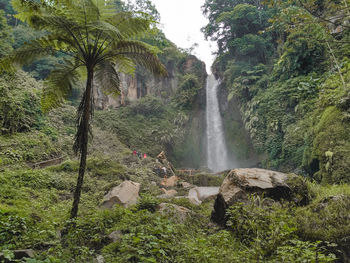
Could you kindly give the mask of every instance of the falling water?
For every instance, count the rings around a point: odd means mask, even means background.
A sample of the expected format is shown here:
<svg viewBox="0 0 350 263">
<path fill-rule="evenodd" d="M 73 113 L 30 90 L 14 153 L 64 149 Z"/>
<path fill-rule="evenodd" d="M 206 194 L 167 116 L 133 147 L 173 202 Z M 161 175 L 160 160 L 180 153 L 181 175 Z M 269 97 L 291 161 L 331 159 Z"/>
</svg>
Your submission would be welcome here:
<svg viewBox="0 0 350 263">
<path fill-rule="evenodd" d="M 206 104 L 207 136 L 207 163 L 208 167 L 215 172 L 221 171 L 229 168 L 230 166 L 228 159 L 227 151 L 225 141 L 222 120 L 219 109 L 218 99 L 217 92 L 219 83 L 215 80 L 214 76 L 211 75 L 207 77 L 206 92 Z"/>
</svg>

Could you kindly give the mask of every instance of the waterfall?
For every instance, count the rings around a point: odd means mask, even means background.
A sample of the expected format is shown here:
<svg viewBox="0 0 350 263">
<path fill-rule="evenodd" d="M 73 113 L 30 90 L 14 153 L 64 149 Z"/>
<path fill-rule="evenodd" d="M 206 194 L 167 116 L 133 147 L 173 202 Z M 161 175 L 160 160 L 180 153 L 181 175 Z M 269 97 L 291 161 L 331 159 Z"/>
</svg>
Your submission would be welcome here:
<svg viewBox="0 0 350 263">
<path fill-rule="evenodd" d="M 216 172 L 221 171 L 230 168 L 230 163 L 228 157 L 224 135 L 222 120 L 220 113 L 217 92 L 219 84 L 215 79 L 214 76 L 211 75 L 207 77 L 206 90 L 206 122 L 207 127 L 206 131 L 207 139 L 207 167 Z"/>
</svg>

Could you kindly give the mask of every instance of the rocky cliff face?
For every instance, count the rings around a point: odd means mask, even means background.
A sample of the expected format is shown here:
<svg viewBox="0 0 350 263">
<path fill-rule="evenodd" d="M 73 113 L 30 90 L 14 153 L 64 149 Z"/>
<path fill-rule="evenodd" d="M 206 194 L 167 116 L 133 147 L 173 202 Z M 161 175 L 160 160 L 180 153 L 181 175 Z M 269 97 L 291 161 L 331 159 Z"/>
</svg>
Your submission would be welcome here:
<svg viewBox="0 0 350 263">
<path fill-rule="evenodd" d="M 95 85 L 94 96 L 96 108 L 104 110 L 105 109 L 117 108 L 123 105 L 127 105 L 128 103 L 133 102 L 147 95 L 151 95 L 167 100 L 174 95 L 178 87 L 179 79 L 186 74 L 195 74 L 204 88 L 207 74 L 205 68 L 205 64 L 192 55 L 190 55 L 177 63 L 167 63 L 166 66 L 168 73 L 168 77 L 164 78 L 159 78 L 154 76 L 150 73 L 142 69 L 138 68 L 134 76 L 124 74 L 120 74 L 121 80 L 120 88 L 121 92 L 120 96 L 105 95 L 97 85 Z"/>
</svg>

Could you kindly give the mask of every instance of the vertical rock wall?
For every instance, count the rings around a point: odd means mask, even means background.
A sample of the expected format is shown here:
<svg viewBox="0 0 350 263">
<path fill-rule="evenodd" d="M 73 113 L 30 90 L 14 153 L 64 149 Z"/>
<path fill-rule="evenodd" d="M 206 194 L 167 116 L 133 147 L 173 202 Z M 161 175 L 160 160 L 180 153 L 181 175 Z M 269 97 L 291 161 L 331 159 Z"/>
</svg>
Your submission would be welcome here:
<svg viewBox="0 0 350 263">
<path fill-rule="evenodd" d="M 121 73 L 120 76 L 121 83 L 120 84 L 120 90 L 121 92 L 119 96 L 111 95 L 107 95 L 103 93 L 102 89 L 98 85 L 94 85 L 94 96 L 96 108 L 101 110 L 110 109 L 114 109 L 119 107 L 123 105 L 127 105 L 129 102 L 133 102 L 149 94 L 158 97 L 162 98 L 162 92 L 165 91 L 170 92 L 170 96 L 175 92 L 178 84 L 178 80 L 176 76 L 175 72 L 170 72 L 169 77 L 165 78 L 160 78 L 154 77 L 151 73 L 144 71 L 140 71 L 142 72 L 137 72 L 134 76 Z"/>
</svg>

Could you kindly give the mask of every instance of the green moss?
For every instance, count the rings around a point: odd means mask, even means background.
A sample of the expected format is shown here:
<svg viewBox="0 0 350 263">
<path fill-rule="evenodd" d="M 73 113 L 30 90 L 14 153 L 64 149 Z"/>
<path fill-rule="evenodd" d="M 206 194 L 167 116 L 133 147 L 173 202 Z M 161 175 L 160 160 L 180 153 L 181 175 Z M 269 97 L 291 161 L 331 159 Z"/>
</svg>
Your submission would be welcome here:
<svg viewBox="0 0 350 263">
<path fill-rule="evenodd" d="M 350 235 L 350 223 L 348 215 L 348 212 L 350 208 L 350 196 L 344 195 L 339 195 L 337 196 L 330 196 L 314 203 L 308 207 L 304 208 L 299 208 L 297 212 L 298 233 L 303 239 L 312 240 L 320 240 L 334 243 L 338 245 L 338 251 L 343 250 L 344 255 L 348 254 L 347 250 L 349 246 L 348 236 Z"/>
<path fill-rule="evenodd" d="M 350 126 L 345 121 L 340 110 L 333 106 L 329 106 L 322 114 L 320 120 L 315 128 L 315 138 L 313 142 L 312 155 L 313 158 L 317 158 L 320 162 L 320 171 L 316 174 L 323 182 L 330 183 L 339 183 L 350 182 L 349 173 L 350 175 Z M 332 153 L 331 155 L 326 153 Z"/>
</svg>

